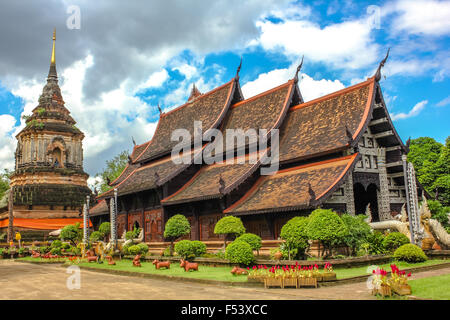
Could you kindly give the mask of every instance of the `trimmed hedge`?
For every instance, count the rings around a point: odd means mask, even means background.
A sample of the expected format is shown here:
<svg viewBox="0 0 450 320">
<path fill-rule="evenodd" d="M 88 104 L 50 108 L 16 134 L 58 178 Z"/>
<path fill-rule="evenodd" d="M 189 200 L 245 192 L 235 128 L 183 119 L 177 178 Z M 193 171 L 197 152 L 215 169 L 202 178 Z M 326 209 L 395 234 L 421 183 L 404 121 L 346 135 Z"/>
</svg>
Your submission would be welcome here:
<svg viewBox="0 0 450 320">
<path fill-rule="evenodd" d="M 206 253 L 206 246 L 203 242 L 199 241 L 182 240 L 175 244 L 175 252 L 179 255 L 183 257 L 185 259 L 191 259 L 195 257 L 200 256 L 205 253 Z"/>
<path fill-rule="evenodd" d="M 405 244 L 398 248 L 394 253 L 393 257 L 398 260 L 410 262 L 422 262 L 427 260 L 428 259 L 424 252 L 423 252 L 421 248 L 416 245 L 412 244 L 408 243 L 410 244 Z"/>
<path fill-rule="evenodd" d="M 235 240 L 226 247 L 225 254 L 225 258 L 229 260 L 229 261 L 233 263 L 237 263 L 245 265 L 249 265 L 254 261 L 254 257 L 252 248 L 247 242 L 240 240 Z"/>
</svg>

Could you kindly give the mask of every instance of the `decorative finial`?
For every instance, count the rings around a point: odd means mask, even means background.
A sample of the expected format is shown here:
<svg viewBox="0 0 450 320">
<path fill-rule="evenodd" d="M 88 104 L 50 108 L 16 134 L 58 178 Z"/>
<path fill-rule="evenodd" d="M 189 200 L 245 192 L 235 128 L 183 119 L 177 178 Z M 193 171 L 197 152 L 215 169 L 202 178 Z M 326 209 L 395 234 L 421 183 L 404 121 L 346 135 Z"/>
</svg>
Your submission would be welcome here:
<svg viewBox="0 0 450 320">
<path fill-rule="evenodd" d="M 375 80 L 378 82 L 381 78 L 381 69 L 385 64 L 389 55 L 390 49 L 389 47 L 386 55 L 385 58 L 381 61 L 375 74 Z"/>
<path fill-rule="evenodd" d="M 308 183 L 308 192 L 310 196 L 310 206 L 316 199 L 316 195 L 310 183 Z"/>
<path fill-rule="evenodd" d="M 238 79 L 239 79 L 239 73 L 241 69 L 242 65 L 242 57 L 241 55 L 240 62 L 240 63 L 237 69 L 235 78 Z"/>
<path fill-rule="evenodd" d="M 411 140 L 411 138 L 410 136 L 406 142 L 405 146 L 406 148 L 406 152 L 409 153 Z"/>
<path fill-rule="evenodd" d="M 110 178 L 108 177 L 106 177 L 106 181 L 109 186 L 111 183 Z"/>
<path fill-rule="evenodd" d="M 298 67 L 297 68 L 296 73 L 294 78 L 294 82 L 297 83 L 298 81 L 298 75 L 302 67 L 304 58 L 304 54 L 302 57 L 302 59 Z"/>
<path fill-rule="evenodd" d="M 128 163 L 131 164 L 132 163 L 132 159 L 130 155 L 128 155 Z"/>
<path fill-rule="evenodd" d="M 224 192 L 225 186 L 225 182 L 220 174 L 219 179 L 219 191 L 222 195 Z"/>
<path fill-rule="evenodd" d="M 193 100 L 199 96 L 203 95 L 202 94 L 196 87 L 194 82 L 192 87 L 190 95 L 188 99 L 188 102 Z"/>
<path fill-rule="evenodd" d="M 348 140 L 348 144 L 351 144 L 353 141 L 353 136 L 349 129 L 348 129 L 347 125 L 345 125 L 346 135 Z"/>
<path fill-rule="evenodd" d="M 134 146 L 136 146 L 136 143 L 133 136 L 132 137 L 132 141 Z"/>
<path fill-rule="evenodd" d="M 160 114 L 161 116 L 162 113 L 162 109 L 160 108 L 159 101 L 157 106 Z"/>
<path fill-rule="evenodd" d="M 55 49 L 56 33 L 56 27 L 53 32 L 53 44 L 52 53 L 51 60 L 51 64 L 55 64 Z"/>
</svg>

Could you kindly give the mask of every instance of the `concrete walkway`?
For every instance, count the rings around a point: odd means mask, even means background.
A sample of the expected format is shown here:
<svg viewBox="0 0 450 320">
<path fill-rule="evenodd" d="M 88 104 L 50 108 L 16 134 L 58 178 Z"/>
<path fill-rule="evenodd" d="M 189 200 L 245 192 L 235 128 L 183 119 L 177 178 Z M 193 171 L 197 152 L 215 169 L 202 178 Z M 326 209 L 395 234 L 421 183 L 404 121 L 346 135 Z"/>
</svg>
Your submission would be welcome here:
<svg viewBox="0 0 450 320">
<path fill-rule="evenodd" d="M 271 289 L 234 287 L 186 282 L 169 281 L 128 276 L 113 275 L 85 270 L 81 270 L 80 289 L 68 289 L 67 284 L 69 277 L 73 277 L 72 273 L 67 273 L 67 269 L 58 265 L 47 264 L 43 265 L 24 263 L 7 260 L 0 260 L 0 299 L 118 299 L 122 300 L 127 299 L 171 300 L 175 299 L 204 300 L 218 299 L 225 300 L 255 300 L 262 299 L 266 300 L 275 299 L 286 300 L 347 299 L 354 300 L 377 299 L 370 294 L 365 282 L 313 289 Z M 450 273 L 450 268 L 434 270 L 413 274 L 413 279 Z"/>
</svg>

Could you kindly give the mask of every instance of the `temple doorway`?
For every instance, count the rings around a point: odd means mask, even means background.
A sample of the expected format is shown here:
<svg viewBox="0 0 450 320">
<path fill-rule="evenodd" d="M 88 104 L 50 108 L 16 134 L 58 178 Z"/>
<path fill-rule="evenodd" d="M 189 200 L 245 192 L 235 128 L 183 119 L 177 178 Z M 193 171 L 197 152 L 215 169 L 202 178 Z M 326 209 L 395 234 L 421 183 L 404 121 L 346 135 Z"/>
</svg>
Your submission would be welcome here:
<svg viewBox="0 0 450 320">
<path fill-rule="evenodd" d="M 377 195 L 377 186 L 373 183 L 368 185 L 366 190 L 361 183 L 356 183 L 354 186 L 354 190 L 355 212 L 357 214 L 365 214 L 366 208 L 370 202 L 370 208 L 372 215 L 372 222 L 379 221 L 378 206 Z"/>
</svg>

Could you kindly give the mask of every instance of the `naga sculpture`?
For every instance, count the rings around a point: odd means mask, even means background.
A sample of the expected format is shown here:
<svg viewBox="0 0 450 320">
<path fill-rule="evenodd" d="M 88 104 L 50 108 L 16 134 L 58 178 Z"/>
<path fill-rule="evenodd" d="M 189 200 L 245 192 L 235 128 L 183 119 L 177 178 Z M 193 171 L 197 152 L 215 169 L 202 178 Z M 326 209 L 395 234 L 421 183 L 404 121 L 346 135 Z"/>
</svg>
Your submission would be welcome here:
<svg viewBox="0 0 450 320">
<path fill-rule="evenodd" d="M 422 249 L 426 250 L 435 249 L 450 249 L 450 236 L 440 223 L 440 222 L 434 219 L 431 219 L 431 215 L 426 198 L 422 195 L 422 204 L 420 207 L 420 223 L 421 227 L 419 231 L 415 236 L 420 238 L 422 243 Z M 408 217 L 404 204 L 401 210 L 401 213 L 395 217 L 395 220 L 390 220 L 378 222 L 373 222 L 368 224 L 374 229 L 379 230 L 393 229 L 406 235 L 410 240 L 411 238 Z"/>
</svg>

